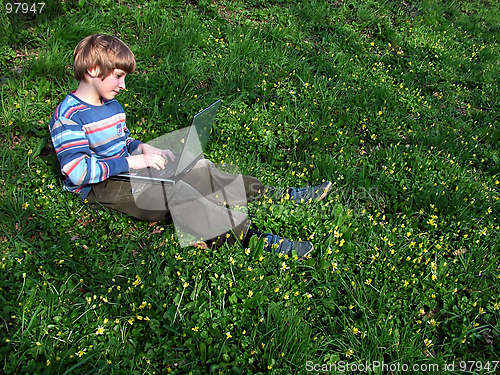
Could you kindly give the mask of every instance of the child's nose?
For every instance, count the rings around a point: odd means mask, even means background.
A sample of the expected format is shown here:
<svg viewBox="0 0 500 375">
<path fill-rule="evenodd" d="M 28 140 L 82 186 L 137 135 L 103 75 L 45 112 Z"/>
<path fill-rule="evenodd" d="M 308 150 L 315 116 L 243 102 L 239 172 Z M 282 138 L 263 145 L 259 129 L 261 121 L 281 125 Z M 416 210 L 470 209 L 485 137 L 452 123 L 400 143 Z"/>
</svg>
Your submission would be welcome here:
<svg viewBox="0 0 500 375">
<path fill-rule="evenodd" d="M 119 82 L 119 86 L 121 89 L 125 89 L 125 80 L 123 77 Z"/>
</svg>

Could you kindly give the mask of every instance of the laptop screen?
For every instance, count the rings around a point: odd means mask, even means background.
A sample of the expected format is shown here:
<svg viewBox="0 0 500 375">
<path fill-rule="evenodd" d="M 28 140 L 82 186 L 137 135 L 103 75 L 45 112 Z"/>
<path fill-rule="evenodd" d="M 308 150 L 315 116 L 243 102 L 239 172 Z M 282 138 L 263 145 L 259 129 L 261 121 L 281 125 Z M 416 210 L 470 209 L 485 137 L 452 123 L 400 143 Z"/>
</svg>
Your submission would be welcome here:
<svg viewBox="0 0 500 375">
<path fill-rule="evenodd" d="M 204 149 L 207 143 L 210 136 L 211 129 L 212 129 L 217 111 L 221 102 L 222 101 L 218 100 L 210 106 L 194 116 L 192 125 L 197 128 L 196 129 L 201 147 L 202 151 Z"/>
<path fill-rule="evenodd" d="M 209 107 L 195 115 L 187 136 L 185 140 L 185 144 L 177 167 L 176 174 L 180 173 L 192 163 L 198 156 L 203 155 L 203 150 L 207 144 L 217 111 L 221 101 L 219 99 Z"/>
</svg>

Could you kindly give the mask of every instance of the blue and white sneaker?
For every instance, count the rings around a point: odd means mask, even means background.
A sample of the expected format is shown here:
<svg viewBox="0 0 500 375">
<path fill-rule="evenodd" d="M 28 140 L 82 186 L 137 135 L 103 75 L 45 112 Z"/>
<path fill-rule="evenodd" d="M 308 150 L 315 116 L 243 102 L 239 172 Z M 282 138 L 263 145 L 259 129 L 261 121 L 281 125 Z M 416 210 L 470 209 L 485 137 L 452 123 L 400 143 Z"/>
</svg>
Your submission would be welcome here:
<svg viewBox="0 0 500 375">
<path fill-rule="evenodd" d="M 260 238 L 266 238 L 266 244 L 265 251 L 285 254 L 291 257 L 292 255 L 292 251 L 295 251 L 299 260 L 305 258 L 314 248 L 313 244 L 308 241 L 293 241 L 268 233 L 269 234 L 263 234 Z"/>
<path fill-rule="evenodd" d="M 308 202 L 313 200 L 320 201 L 325 198 L 328 193 L 332 187 L 332 183 L 329 181 L 325 181 L 321 184 L 316 186 L 311 187 L 293 188 L 289 188 L 288 193 L 291 200 L 295 201 L 295 203 L 299 203 Z"/>
</svg>

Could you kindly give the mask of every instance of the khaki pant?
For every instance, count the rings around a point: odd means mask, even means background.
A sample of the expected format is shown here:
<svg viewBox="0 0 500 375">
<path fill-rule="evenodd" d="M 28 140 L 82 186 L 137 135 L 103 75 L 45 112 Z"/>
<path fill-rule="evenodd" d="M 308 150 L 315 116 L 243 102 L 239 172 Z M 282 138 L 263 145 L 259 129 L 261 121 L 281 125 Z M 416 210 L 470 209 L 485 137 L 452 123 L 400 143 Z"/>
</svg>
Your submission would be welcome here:
<svg viewBox="0 0 500 375">
<path fill-rule="evenodd" d="M 245 237 L 251 222 L 247 216 L 247 202 L 258 199 L 264 192 L 265 186 L 257 179 L 250 176 L 223 172 L 217 169 L 212 162 L 202 158 L 193 169 L 174 185 L 166 186 L 109 180 L 93 185 L 92 189 L 87 198 L 89 205 L 99 204 L 113 210 L 147 221 L 166 221 L 175 224 L 177 231 L 188 234 L 193 242 L 204 241 L 211 245 L 219 246 L 224 243 L 233 244 L 238 238 L 241 242 Z"/>
</svg>

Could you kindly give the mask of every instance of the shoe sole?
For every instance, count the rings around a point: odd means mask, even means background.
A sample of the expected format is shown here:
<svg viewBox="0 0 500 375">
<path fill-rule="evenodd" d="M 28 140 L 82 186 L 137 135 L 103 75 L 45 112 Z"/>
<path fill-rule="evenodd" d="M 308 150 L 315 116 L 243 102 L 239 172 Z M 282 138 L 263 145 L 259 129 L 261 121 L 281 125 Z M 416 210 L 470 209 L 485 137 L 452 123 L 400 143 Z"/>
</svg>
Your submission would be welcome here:
<svg viewBox="0 0 500 375">
<path fill-rule="evenodd" d="M 297 259 L 299 260 L 301 260 L 305 259 L 306 256 L 314 250 L 314 245 L 311 243 L 312 246 L 310 250 L 301 257 Z"/>
<path fill-rule="evenodd" d="M 331 189 L 332 188 L 332 184 L 330 181 L 329 183 L 325 189 L 324 190 L 321 196 L 316 199 L 318 201 L 320 201 L 324 199 L 327 195 Z"/>
</svg>

